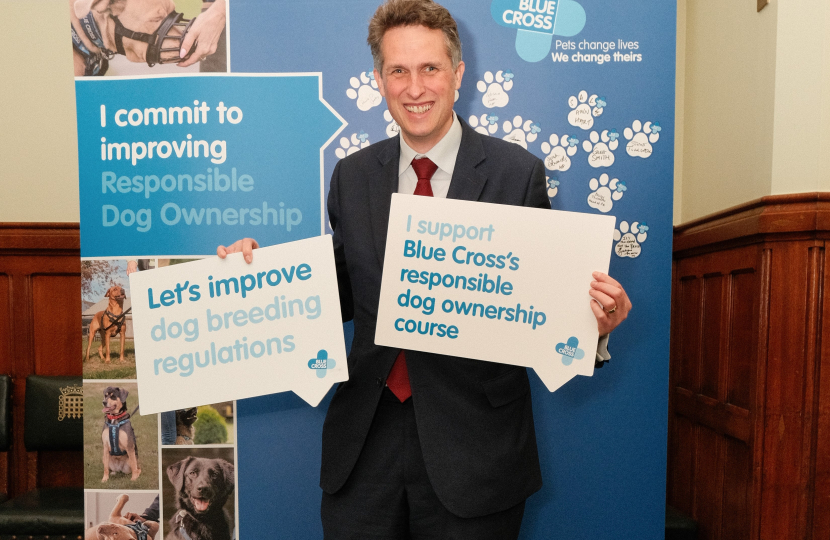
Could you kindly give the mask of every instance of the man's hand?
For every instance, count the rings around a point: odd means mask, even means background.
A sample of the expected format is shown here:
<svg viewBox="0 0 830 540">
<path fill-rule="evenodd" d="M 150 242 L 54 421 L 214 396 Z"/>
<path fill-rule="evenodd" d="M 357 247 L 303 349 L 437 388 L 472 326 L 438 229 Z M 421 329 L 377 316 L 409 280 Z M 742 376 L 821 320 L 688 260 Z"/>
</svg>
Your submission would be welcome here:
<svg viewBox="0 0 830 540">
<path fill-rule="evenodd" d="M 138 271 L 137 261 L 133 260 L 129 260 L 126 273 L 128 277 L 131 273 Z"/>
<path fill-rule="evenodd" d="M 622 286 L 615 280 L 606 274 L 599 272 L 595 272 L 591 275 L 595 277 L 588 294 L 597 302 L 591 301 L 591 308 L 597 320 L 600 336 L 607 335 L 617 327 L 627 316 L 633 306 Z"/>
<path fill-rule="evenodd" d="M 249 238 L 243 238 L 245 239 L 238 240 L 229 246 L 226 247 L 221 245 L 217 247 L 217 254 L 220 259 L 224 259 L 229 254 L 242 252 L 244 256 L 245 261 L 250 264 L 253 259 L 253 249 L 259 248 L 259 244 L 255 239 Z"/>
<path fill-rule="evenodd" d="M 194 43 L 197 43 L 196 48 L 189 58 L 178 63 L 178 67 L 186 67 L 199 61 L 216 52 L 220 36 L 225 27 L 226 16 L 224 0 L 216 0 L 197 17 L 183 39 L 180 54 L 183 59 Z"/>
<path fill-rule="evenodd" d="M 147 519 L 143 517 L 131 512 L 128 512 L 123 516 L 127 519 L 133 522 L 143 522 Z"/>
</svg>

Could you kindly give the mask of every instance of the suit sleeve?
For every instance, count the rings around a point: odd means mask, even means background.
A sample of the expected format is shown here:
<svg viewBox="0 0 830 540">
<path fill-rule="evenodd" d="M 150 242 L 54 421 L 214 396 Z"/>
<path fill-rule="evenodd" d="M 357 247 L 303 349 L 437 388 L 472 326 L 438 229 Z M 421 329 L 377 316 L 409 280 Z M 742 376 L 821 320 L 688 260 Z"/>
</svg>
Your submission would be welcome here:
<svg viewBox="0 0 830 540">
<path fill-rule="evenodd" d="M 333 231 L 333 245 L 342 319 L 345 322 L 352 320 L 354 312 L 352 290 L 346 262 L 342 233 L 340 223 L 339 173 L 340 163 L 339 161 L 332 175 L 327 205 L 330 224 Z"/>
<path fill-rule="evenodd" d="M 535 158 L 535 164 L 531 173 L 528 186 L 523 204 L 523 206 L 529 207 L 551 209 L 550 199 L 547 196 L 544 166 L 541 160 Z"/>
</svg>

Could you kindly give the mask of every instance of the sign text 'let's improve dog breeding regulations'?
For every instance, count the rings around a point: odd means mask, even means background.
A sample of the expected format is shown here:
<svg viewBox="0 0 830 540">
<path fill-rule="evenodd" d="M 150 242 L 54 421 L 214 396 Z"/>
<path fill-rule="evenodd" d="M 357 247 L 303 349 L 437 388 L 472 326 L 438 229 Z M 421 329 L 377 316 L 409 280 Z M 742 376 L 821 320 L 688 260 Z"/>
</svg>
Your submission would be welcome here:
<svg viewBox="0 0 830 540">
<path fill-rule="evenodd" d="M 615 217 L 394 194 L 392 199 L 375 342 L 381 345 L 532 367 L 552 392 L 577 375 L 592 375 L 598 336 L 597 323 L 590 306 L 589 290 L 593 271 L 608 272 Z"/>
<path fill-rule="evenodd" d="M 316 406 L 334 383 L 347 380 L 348 374 L 331 236 L 322 236 L 256 250 L 253 264 L 246 264 L 241 253 L 230 255 L 224 261 L 214 258 L 131 274 L 137 371 L 141 410 L 147 414 L 292 390 L 305 401 Z"/>
</svg>

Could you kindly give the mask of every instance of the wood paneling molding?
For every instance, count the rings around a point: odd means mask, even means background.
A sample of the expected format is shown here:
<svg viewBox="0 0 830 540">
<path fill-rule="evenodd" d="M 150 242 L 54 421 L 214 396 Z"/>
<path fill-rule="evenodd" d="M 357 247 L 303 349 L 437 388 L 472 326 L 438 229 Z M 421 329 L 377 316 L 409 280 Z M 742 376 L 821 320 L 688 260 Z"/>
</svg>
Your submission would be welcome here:
<svg viewBox="0 0 830 540">
<path fill-rule="evenodd" d="M 830 363 L 822 354 L 822 344 L 830 335 L 830 317 L 823 316 L 830 305 L 826 292 L 830 286 L 830 261 L 826 243 L 830 237 L 830 193 L 810 193 L 765 197 L 674 228 L 674 245 L 669 440 L 668 501 L 700 521 L 700 540 L 829 540 L 830 536 Z"/>
</svg>

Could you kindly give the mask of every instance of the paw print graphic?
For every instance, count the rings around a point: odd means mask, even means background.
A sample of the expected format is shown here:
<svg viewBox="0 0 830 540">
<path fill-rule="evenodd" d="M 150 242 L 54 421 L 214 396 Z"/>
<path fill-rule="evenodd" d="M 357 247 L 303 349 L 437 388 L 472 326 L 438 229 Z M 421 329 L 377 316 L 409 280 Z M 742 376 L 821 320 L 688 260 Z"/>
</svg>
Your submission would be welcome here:
<svg viewBox="0 0 830 540">
<path fill-rule="evenodd" d="M 488 114 L 483 114 L 479 117 L 473 116 L 469 117 L 468 122 L 475 131 L 483 135 L 491 135 L 496 133 L 498 129 L 498 123 L 499 117 L 492 113 Z"/>
<path fill-rule="evenodd" d="M 593 127 L 594 123 L 594 118 L 599 116 L 603 113 L 606 103 L 604 98 L 599 98 L 595 95 L 588 96 L 587 92 L 583 90 L 576 96 L 571 96 L 568 101 L 568 105 L 572 109 L 568 116 L 568 121 L 572 126 L 587 130 Z"/>
<path fill-rule="evenodd" d="M 383 116 L 387 124 L 386 129 L 386 133 L 389 138 L 396 136 L 400 131 L 400 127 L 391 115 L 388 109 L 384 111 Z"/>
<path fill-rule="evenodd" d="M 324 349 L 318 352 L 316 358 L 313 358 L 308 361 L 308 367 L 313 370 L 315 370 L 318 378 L 324 378 L 329 370 L 333 369 L 336 365 L 336 361 L 333 359 L 328 357 L 328 352 Z"/>
<path fill-rule="evenodd" d="M 570 168 L 571 164 L 570 156 L 573 156 L 577 151 L 578 139 L 564 135 L 561 138 L 554 134 L 549 137 L 549 141 L 544 141 L 541 146 L 542 152 L 548 155 L 544 159 L 545 167 L 550 170 L 562 171 L 566 171 Z"/>
<path fill-rule="evenodd" d="M 530 120 L 523 120 L 521 116 L 515 116 L 512 122 L 508 121 L 504 122 L 502 128 L 506 134 L 503 138 L 503 140 L 517 144 L 527 149 L 527 144 L 536 140 L 538 134 L 541 130 L 540 125 Z"/>
<path fill-rule="evenodd" d="M 488 108 L 503 107 L 507 105 L 509 101 L 508 92 L 513 88 L 513 75 L 511 72 L 506 80 L 504 76 L 505 71 L 496 71 L 495 77 L 491 71 L 484 72 L 483 80 L 477 81 L 477 90 L 483 94 L 482 99 L 483 105 Z"/>
<path fill-rule="evenodd" d="M 599 135 L 596 131 L 592 131 L 589 136 L 589 140 L 583 141 L 583 149 L 589 153 L 588 161 L 593 168 L 606 167 L 613 165 L 615 159 L 613 151 L 617 149 L 619 142 L 616 140 L 612 140 L 606 129 Z"/>
<path fill-rule="evenodd" d="M 579 343 L 578 339 L 572 336 L 564 343 L 558 343 L 555 348 L 557 354 L 561 354 L 561 360 L 564 366 L 568 366 L 575 360 L 579 360 L 583 358 L 586 352 L 578 347 Z"/>
<path fill-rule="evenodd" d="M 633 157 L 639 157 L 644 159 L 650 157 L 652 153 L 652 144 L 658 142 L 661 129 L 659 122 L 647 122 L 643 125 L 639 120 L 635 120 L 630 128 L 626 128 L 623 133 L 628 142 L 626 146 L 626 152 Z"/>
<path fill-rule="evenodd" d="M 616 178 L 609 181 L 609 175 L 604 173 L 598 178 L 592 178 L 589 182 L 589 186 L 591 190 L 587 200 L 589 206 L 605 213 L 609 212 L 613 206 L 613 202 L 620 200 L 627 189 L 625 183 L 620 181 Z"/>
<path fill-rule="evenodd" d="M 644 223 L 633 222 L 629 227 L 628 221 L 621 221 L 618 229 L 615 229 L 613 238 L 616 243 L 614 250 L 618 257 L 637 258 L 641 252 L 641 245 L 647 238 L 647 232 L 649 227 Z"/>
<path fill-rule="evenodd" d="M 346 93 L 349 98 L 355 100 L 357 107 L 362 111 L 367 111 L 381 103 L 382 97 L 377 89 L 378 87 L 377 83 L 372 72 L 360 73 L 360 77 L 351 77 L 350 82 L 351 88 L 347 89 Z"/>
<path fill-rule="evenodd" d="M 547 193 L 549 198 L 553 198 L 557 195 L 558 191 L 558 186 L 561 184 L 556 176 L 552 177 L 546 176 L 547 188 Z"/>
<path fill-rule="evenodd" d="M 360 134 L 352 133 L 351 138 L 341 137 L 339 142 L 341 147 L 335 150 L 335 154 L 338 158 L 342 159 L 349 155 L 350 155 L 365 147 L 370 145 L 367 134 L 361 130 Z"/>
</svg>

